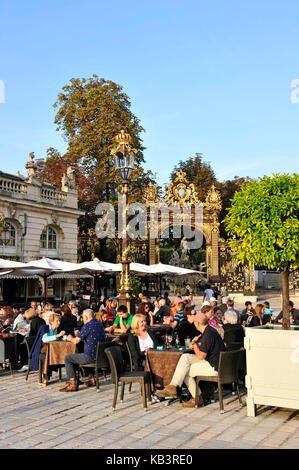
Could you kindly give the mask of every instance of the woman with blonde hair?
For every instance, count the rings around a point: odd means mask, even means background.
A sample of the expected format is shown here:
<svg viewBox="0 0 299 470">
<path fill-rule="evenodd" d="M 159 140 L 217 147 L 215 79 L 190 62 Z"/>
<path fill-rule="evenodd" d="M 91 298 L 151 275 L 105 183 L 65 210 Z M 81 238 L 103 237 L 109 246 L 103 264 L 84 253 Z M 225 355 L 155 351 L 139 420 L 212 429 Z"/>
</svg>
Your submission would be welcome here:
<svg viewBox="0 0 299 470">
<path fill-rule="evenodd" d="M 245 327 L 249 327 L 260 326 L 262 325 L 262 320 L 263 306 L 264 308 L 263 304 L 257 304 L 255 308 L 252 313 L 251 315 L 250 313 L 246 321 Z"/>
<path fill-rule="evenodd" d="M 143 370 L 145 365 L 146 355 L 149 349 L 156 348 L 158 344 L 157 338 L 153 332 L 147 330 L 146 316 L 141 314 L 135 314 L 132 320 L 131 327 L 131 332 L 128 337 L 128 345 L 131 352 L 135 371 L 136 370 Z"/>
</svg>

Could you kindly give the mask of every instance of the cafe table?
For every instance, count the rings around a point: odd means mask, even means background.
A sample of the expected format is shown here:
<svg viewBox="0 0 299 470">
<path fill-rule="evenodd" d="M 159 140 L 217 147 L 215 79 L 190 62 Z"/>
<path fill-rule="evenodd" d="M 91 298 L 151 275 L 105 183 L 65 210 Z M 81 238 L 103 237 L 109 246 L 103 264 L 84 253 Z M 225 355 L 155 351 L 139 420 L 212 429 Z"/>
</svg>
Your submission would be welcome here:
<svg viewBox="0 0 299 470">
<path fill-rule="evenodd" d="M 66 340 L 56 340 L 58 341 L 53 341 L 43 344 L 40 352 L 45 354 L 45 358 L 43 366 L 43 371 L 42 369 L 43 374 L 47 374 L 49 366 L 57 366 L 61 367 L 65 366 L 65 356 L 69 354 L 74 354 L 78 352 L 78 348 L 76 344 Z M 38 380 L 41 381 L 41 376 Z"/>
<path fill-rule="evenodd" d="M 147 354 L 146 362 L 145 367 L 145 371 L 149 371 L 151 373 L 151 377 L 152 383 L 154 387 L 163 388 L 169 384 L 175 371 L 178 362 L 183 353 L 190 353 L 195 354 L 190 349 L 184 348 L 180 348 L 178 349 L 173 347 L 169 349 L 150 349 Z"/>
</svg>

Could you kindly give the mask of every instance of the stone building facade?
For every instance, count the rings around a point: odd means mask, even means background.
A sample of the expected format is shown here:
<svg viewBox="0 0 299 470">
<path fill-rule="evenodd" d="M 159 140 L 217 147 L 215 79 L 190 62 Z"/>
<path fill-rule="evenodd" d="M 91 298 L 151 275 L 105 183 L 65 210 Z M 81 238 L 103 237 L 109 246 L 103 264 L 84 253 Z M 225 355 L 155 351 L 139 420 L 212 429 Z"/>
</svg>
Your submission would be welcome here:
<svg viewBox="0 0 299 470">
<path fill-rule="evenodd" d="M 34 161 L 34 155 L 32 152 L 26 165 L 27 177 L 18 174 L 14 175 L 0 171 L 0 215 L 1 219 L 0 230 L 0 257 L 25 262 L 45 256 L 54 259 L 59 259 L 71 262 L 77 262 L 77 246 L 78 218 L 85 213 L 78 209 L 78 191 L 73 170 L 69 167 L 61 182 L 61 189 L 43 182 L 37 177 L 36 172 L 37 165 Z M 6 236 L 3 236 L 3 228 L 5 228 Z"/>
</svg>

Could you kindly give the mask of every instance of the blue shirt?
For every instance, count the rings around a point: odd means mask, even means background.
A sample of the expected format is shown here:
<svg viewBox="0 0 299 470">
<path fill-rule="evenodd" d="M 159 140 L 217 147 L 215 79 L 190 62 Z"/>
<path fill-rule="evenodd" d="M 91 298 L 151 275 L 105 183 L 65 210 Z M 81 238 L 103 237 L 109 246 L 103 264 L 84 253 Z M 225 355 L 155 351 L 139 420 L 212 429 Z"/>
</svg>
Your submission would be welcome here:
<svg viewBox="0 0 299 470">
<path fill-rule="evenodd" d="M 105 334 L 104 329 L 102 323 L 98 322 L 99 321 L 92 319 L 82 327 L 77 337 L 84 341 L 84 353 L 88 355 L 95 361 L 96 357 L 96 352 L 98 342 L 105 342 Z"/>
<path fill-rule="evenodd" d="M 47 343 L 52 341 L 56 341 L 57 340 L 56 335 L 58 334 L 58 330 L 56 329 L 55 328 L 54 332 L 49 324 L 49 328 L 48 332 L 43 335 L 42 340 L 43 343 Z"/>
</svg>

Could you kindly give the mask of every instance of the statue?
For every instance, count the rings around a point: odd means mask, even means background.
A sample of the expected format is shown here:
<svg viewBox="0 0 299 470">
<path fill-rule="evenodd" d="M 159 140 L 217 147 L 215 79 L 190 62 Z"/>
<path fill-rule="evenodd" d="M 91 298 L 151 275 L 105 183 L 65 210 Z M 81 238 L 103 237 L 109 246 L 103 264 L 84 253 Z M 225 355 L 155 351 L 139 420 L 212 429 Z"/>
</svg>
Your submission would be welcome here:
<svg viewBox="0 0 299 470">
<path fill-rule="evenodd" d="M 175 266 L 179 266 L 180 260 L 180 258 L 178 252 L 175 250 L 173 250 L 172 255 L 170 259 L 170 264 Z"/>
</svg>

